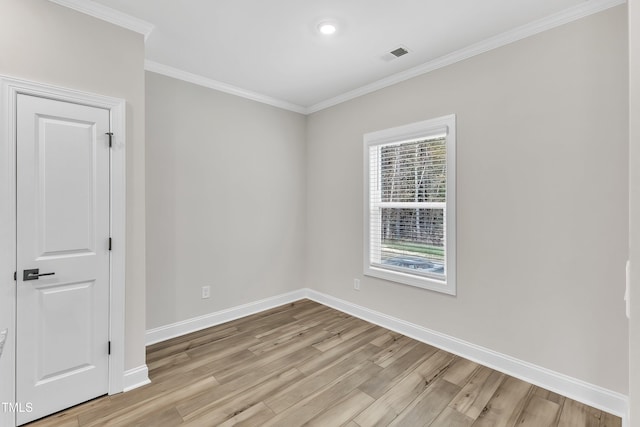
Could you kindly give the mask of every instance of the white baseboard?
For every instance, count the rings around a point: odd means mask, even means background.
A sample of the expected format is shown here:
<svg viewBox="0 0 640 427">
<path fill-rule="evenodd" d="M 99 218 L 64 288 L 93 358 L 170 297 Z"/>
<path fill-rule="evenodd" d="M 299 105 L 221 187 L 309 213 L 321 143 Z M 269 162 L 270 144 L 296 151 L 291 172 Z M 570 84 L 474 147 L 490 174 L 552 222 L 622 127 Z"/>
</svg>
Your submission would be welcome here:
<svg viewBox="0 0 640 427">
<path fill-rule="evenodd" d="M 123 385 L 124 385 L 123 392 L 127 392 L 134 389 L 145 385 L 151 382 L 148 376 L 148 368 L 146 364 L 141 366 L 125 371 Z"/>
<path fill-rule="evenodd" d="M 627 396 L 512 357 L 420 326 L 313 290 L 305 289 L 307 298 L 346 313 L 436 347 L 533 384 L 596 408 L 621 417 L 623 421 L 623 426 L 627 426 L 629 400 Z"/>
<path fill-rule="evenodd" d="M 629 401 L 627 396 L 512 357 L 429 329 L 352 303 L 308 288 L 299 290 L 168 325 L 147 331 L 146 340 L 148 345 L 193 332 L 273 308 L 285 304 L 306 298 L 348 314 L 460 356 L 509 375 L 620 417 L 623 421 L 623 427 L 628 427 L 628 415 Z"/>
<path fill-rule="evenodd" d="M 234 307 L 216 312 L 171 324 L 151 329 L 146 332 L 146 345 L 149 345 L 217 325 L 253 314 L 306 298 L 307 294 L 306 289 L 302 289 Z"/>
</svg>

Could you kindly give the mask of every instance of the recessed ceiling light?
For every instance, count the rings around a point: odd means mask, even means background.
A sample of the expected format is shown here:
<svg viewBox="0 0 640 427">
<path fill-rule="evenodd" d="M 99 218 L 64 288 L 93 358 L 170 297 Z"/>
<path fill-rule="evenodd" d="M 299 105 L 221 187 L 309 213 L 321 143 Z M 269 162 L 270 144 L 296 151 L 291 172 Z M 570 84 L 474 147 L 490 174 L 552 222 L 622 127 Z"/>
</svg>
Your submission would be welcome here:
<svg viewBox="0 0 640 427">
<path fill-rule="evenodd" d="M 319 31 L 324 35 L 330 35 L 334 34 L 337 30 L 337 28 L 335 24 L 331 22 L 323 22 L 318 25 L 318 27 Z"/>
</svg>

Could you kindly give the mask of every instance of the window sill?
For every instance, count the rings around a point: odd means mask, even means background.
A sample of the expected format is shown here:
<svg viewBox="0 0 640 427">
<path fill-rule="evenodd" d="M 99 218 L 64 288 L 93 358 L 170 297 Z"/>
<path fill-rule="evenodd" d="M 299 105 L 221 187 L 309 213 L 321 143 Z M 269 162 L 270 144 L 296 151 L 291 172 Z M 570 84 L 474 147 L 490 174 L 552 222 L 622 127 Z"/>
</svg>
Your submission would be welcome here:
<svg viewBox="0 0 640 427">
<path fill-rule="evenodd" d="M 366 265 L 364 271 L 364 275 L 378 278 L 402 284 L 442 293 L 455 296 L 456 294 L 456 290 L 455 283 L 451 283 L 451 281 L 441 280 L 434 278 L 425 277 L 397 271 Z"/>
</svg>

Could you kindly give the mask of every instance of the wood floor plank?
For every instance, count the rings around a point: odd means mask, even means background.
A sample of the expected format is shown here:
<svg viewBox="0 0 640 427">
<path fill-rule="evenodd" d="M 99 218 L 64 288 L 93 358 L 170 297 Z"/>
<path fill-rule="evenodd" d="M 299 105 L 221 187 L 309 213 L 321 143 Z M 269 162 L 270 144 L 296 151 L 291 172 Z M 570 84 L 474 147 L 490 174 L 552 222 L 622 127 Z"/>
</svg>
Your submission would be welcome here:
<svg viewBox="0 0 640 427">
<path fill-rule="evenodd" d="M 162 359 L 168 356 L 177 354 L 223 338 L 232 336 L 238 333 L 237 327 L 226 327 L 222 329 L 216 328 L 209 328 L 176 338 L 152 345 L 147 348 L 147 363 L 150 364 L 157 360 Z"/>
<path fill-rule="evenodd" d="M 558 405 L 562 406 L 563 403 L 565 399 L 565 397 L 558 394 L 542 388 L 540 387 L 535 387 L 534 393 L 535 395 L 540 397 L 558 404 Z"/>
<path fill-rule="evenodd" d="M 78 427 L 80 424 L 77 415 L 69 414 L 65 412 L 55 414 L 34 423 L 32 424 L 40 427 Z"/>
<path fill-rule="evenodd" d="M 460 387 L 441 378 L 436 380 L 404 410 L 390 424 L 390 426 L 398 427 L 403 426 L 417 426 L 428 425 L 435 420 L 446 407 L 456 394 L 460 391 Z"/>
<path fill-rule="evenodd" d="M 145 417 L 137 417 L 136 421 L 126 424 L 130 426 L 143 427 L 174 426 L 178 426 L 182 423 L 182 419 L 175 407 L 170 406 L 165 409 L 160 409 L 144 416 Z M 117 423 L 113 425 L 122 425 Z"/>
<path fill-rule="evenodd" d="M 78 418 L 81 426 L 97 424 L 103 419 L 118 411 L 127 411 L 135 408 L 144 406 L 150 402 L 155 401 L 178 389 L 184 389 L 206 378 L 210 381 L 215 384 L 215 380 L 205 371 L 196 369 L 185 374 L 181 374 L 174 377 L 152 382 L 152 383 L 136 389 L 135 392 L 122 393 L 111 396 L 106 396 L 79 406 L 84 409 L 78 413 Z M 74 412 L 78 407 L 70 409 Z"/>
<path fill-rule="evenodd" d="M 267 335 L 267 339 L 266 340 L 264 334 L 255 337 L 256 339 L 261 338 L 259 343 L 248 348 L 249 351 L 258 356 L 262 355 L 264 353 L 275 350 L 293 341 L 298 337 L 303 335 L 311 327 L 298 323 L 288 325 L 287 329 L 280 332 L 281 333 Z"/>
<path fill-rule="evenodd" d="M 302 378 L 303 376 L 297 369 L 293 368 L 286 371 L 250 388 L 244 393 L 235 394 L 217 401 L 211 402 L 184 416 L 185 421 L 184 426 L 218 425 L 229 421 L 266 399 L 269 395 Z M 274 415 L 273 411 L 269 408 L 269 412 Z M 240 419 L 245 420 L 242 416 Z"/>
<path fill-rule="evenodd" d="M 321 314 L 320 316 L 329 315 L 323 323 L 327 331 L 333 331 L 337 326 L 342 324 L 350 319 L 352 319 L 355 317 L 348 314 L 340 312 L 334 309 L 330 309 L 326 312 Z M 298 320 L 306 322 L 310 320 L 306 318 L 301 318 Z M 318 316 L 314 316 L 314 320 L 318 318 Z"/>
<path fill-rule="evenodd" d="M 600 423 L 600 427 L 621 427 L 622 423 L 621 418 L 615 416 L 611 414 L 602 411 Z"/>
<path fill-rule="evenodd" d="M 449 353 L 440 350 L 418 366 L 365 410 L 360 413 L 353 421 L 361 425 L 386 425 L 395 419 L 407 406 L 430 386 L 432 382 L 446 370 L 454 360 L 455 356 Z"/>
<path fill-rule="evenodd" d="M 509 427 L 515 424 L 528 400 L 529 394 L 533 392 L 533 385 L 512 377 L 507 377 L 500 385 L 494 395 L 489 401 L 477 420 L 473 424 L 474 427 Z"/>
<path fill-rule="evenodd" d="M 274 414 L 262 401 L 256 404 L 236 415 L 223 423 L 218 425 L 218 427 L 229 427 L 233 426 L 238 427 L 253 427 L 261 425 L 268 420 L 272 418 Z M 210 426 L 214 424 L 206 424 Z"/>
<path fill-rule="evenodd" d="M 452 408 L 474 420 L 478 418 L 487 404 L 506 377 L 505 375 L 486 367 L 481 367 L 474 372 L 468 382 L 451 402 L 449 406 Z"/>
<path fill-rule="evenodd" d="M 220 370 L 215 372 L 215 378 L 222 383 L 226 383 L 271 363 L 288 355 L 300 350 L 307 350 L 311 349 L 316 350 L 312 345 L 327 336 L 327 332 L 320 327 L 315 327 L 304 331 L 299 334 L 296 339 L 280 346 L 276 349 L 264 354 L 252 363 L 243 366 Z M 307 361 L 305 358 L 299 362 Z"/>
<path fill-rule="evenodd" d="M 246 349 L 240 348 L 236 352 L 228 354 L 224 357 L 220 357 L 217 353 L 204 353 L 196 357 L 189 357 L 185 362 L 172 366 L 168 365 L 158 367 L 150 371 L 149 375 L 152 382 L 164 381 L 173 378 L 177 375 L 184 375 L 196 371 L 215 373 L 217 369 L 227 369 L 233 365 L 243 363 L 250 363 L 255 359 L 255 355 Z"/>
<path fill-rule="evenodd" d="M 336 321 L 341 318 L 336 315 L 336 311 L 332 309 L 327 309 L 326 311 L 317 313 L 313 315 L 306 317 L 296 318 L 296 322 L 302 325 L 309 327 L 313 327 L 322 324 L 326 328 L 330 322 Z M 344 317 L 348 317 L 345 314 Z"/>
<path fill-rule="evenodd" d="M 229 355 L 239 352 L 243 350 L 247 350 L 252 346 L 260 343 L 260 340 L 249 334 L 245 333 L 239 333 L 223 338 L 214 341 L 185 351 L 185 352 L 190 358 L 195 359 L 201 356 L 205 356 L 209 359 L 222 359 Z"/>
<path fill-rule="evenodd" d="M 268 340 L 275 336 L 279 336 L 284 335 L 296 329 L 298 329 L 302 326 L 306 326 L 304 322 L 298 320 L 278 326 L 263 332 L 257 333 L 252 334 L 254 337 L 263 341 Z"/>
<path fill-rule="evenodd" d="M 381 368 L 373 363 L 367 361 L 356 366 L 348 372 L 332 381 L 314 393 L 278 414 L 270 420 L 264 423 L 264 427 L 277 426 L 299 426 L 304 424 L 325 410 L 331 407 L 354 390 L 364 381 L 369 378 L 378 374 Z M 267 405 L 273 409 L 266 400 Z"/>
<path fill-rule="evenodd" d="M 278 414 L 295 405 L 295 404 L 322 389 L 327 383 L 331 383 L 365 362 L 378 350 L 373 346 L 368 344 L 359 351 L 339 359 L 324 369 L 306 377 L 287 388 L 267 398 L 265 402 L 274 412 Z"/>
<path fill-rule="evenodd" d="M 447 371 L 443 375 L 443 379 L 447 381 L 460 387 L 464 387 L 470 379 L 473 374 L 480 366 L 476 363 L 460 357 L 458 357 Z"/>
<path fill-rule="evenodd" d="M 356 320 L 360 321 L 350 327 L 348 327 L 344 330 L 335 333 L 328 338 L 320 342 L 314 344 L 314 347 L 323 352 L 335 347 L 342 343 L 349 341 L 352 338 L 362 334 L 368 330 L 376 328 L 375 326 L 369 323 L 364 322 L 356 318 Z"/>
<path fill-rule="evenodd" d="M 279 307 L 255 314 L 229 322 L 226 326 L 231 325 L 235 326 L 240 333 L 249 333 L 255 335 L 259 334 L 273 328 L 289 323 L 297 321 L 295 315 L 305 310 L 310 307 L 315 307 L 314 302 L 302 303 L 298 304 L 298 302 Z"/>
<path fill-rule="evenodd" d="M 123 411 L 130 410 L 139 404 L 153 400 L 158 397 L 162 396 L 176 389 L 183 388 L 199 381 L 206 376 L 211 376 L 204 372 L 198 369 L 182 374 L 156 381 L 127 393 L 122 393 L 97 399 L 86 404 L 80 405 L 84 410 L 77 415 L 81 426 L 90 425 L 117 411 Z M 77 407 L 70 410 L 75 411 Z"/>
<path fill-rule="evenodd" d="M 543 398 L 537 395 L 533 395 L 526 406 L 517 423 L 519 427 L 550 427 L 554 426 L 558 423 L 558 419 L 561 408 L 559 404 Z"/>
<path fill-rule="evenodd" d="M 247 349 L 245 349 L 224 358 L 208 358 L 202 355 L 200 358 L 192 359 L 184 364 L 181 369 L 183 371 L 190 371 L 194 369 L 203 369 L 208 371 L 215 377 L 222 372 L 231 372 L 237 369 L 241 369 L 260 360 L 260 358 Z M 154 371 L 154 375 L 156 378 L 161 375 L 166 375 L 167 371 L 157 371 L 159 372 Z"/>
<path fill-rule="evenodd" d="M 62 412 L 53 415 L 52 418 L 57 418 L 55 417 L 67 415 L 70 417 L 76 417 L 79 425 L 82 425 L 84 420 L 87 415 L 94 411 L 103 411 L 106 409 L 113 407 L 112 402 L 113 396 L 103 396 L 79 405 L 77 405 Z"/>
<path fill-rule="evenodd" d="M 299 370 L 306 375 L 310 375 L 322 369 L 336 361 L 345 358 L 345 356 L 352 352 L 356 352 L 363 348 L 365 348 L 370 341 L 383 334 L 385 330 L 381 328 L 372 328 L 362 334 L 338 345 L 324 352 L 320 352 L 320 355 L 303 363 L 298 366 Z"/>
<path fill-rule="evenodd" d="M 247 348 L 259 341 L 253 337 L 244 333 L 239 332 L 234 335 L 221 338 L 190 349 L 184 352 L 190 358 L 184 363 L 178 364 L 171 366 L 160 367 L 150 372 L 151 381 L 156 381 L 175 374 L 180 373 L 184 374 L 195 369 L 205 366 L 209 367 L 217 361 L 221 364 L 228 366 L 230 359 L 236 361 L 242 358 L 252 357 L 252 353 L 247 353 Z"/>
<path fill-rule="evenodd" d="M 294 318 L 299 319 L 326 312 L 333 309 L 327 307 L 320 304 L 315 304 L 311 303 L 306 307 L 302 310 L 299 311 L 293 315 Z"/>
<path fill-rule="evenodd" d="M 400 336 L 399 338 L 394 340 L 387 345 L 377 354 L 373 360 L 373 362 L 382 367 L 385 368 L 414 348 L 417 344 L 416 341 L 404 336 Z"/>
<path fill-rule="evenodd" d="M 360 427 L 377 425 L 455 427 L 500 426 L 622 427 L 619 418 L 503 374 L 309 300 L 302 300 L 149 346 L 147 350 L 147 364 L 152 383 L 126 393 L 101 397 L 29 424 L 29 427 L 165 426 L 280 426 L 293 427 L 302 425 Z"/>
<path fill-rule="evenodd" d="M 390 332 L 388 332 L 372 341 L 370 343 L 379 347 L 385 347 L 392 343 L 398 339 L 403 336 L 401 334 L 395 333 L 388 331 Z"/>
<path fill-rule="evenodd" d="M 93 427 L 133 425 L 144 420 L 154 414 L 160 408 L 170 407 L 172 403 L 179 400 L 188 398 L 199 393 L 204 390 L 215 388 L 218 384 L 213 377 L 205 377 L 200 380 L 181 388 L 174 389 L 159 396 L 152 396 L 141 402 L 120 410 L 109 413 L 85 425 Z"/>
<path fill-rule="evenodd" d="M 310 421 L 304 425 L 316 427 L 340 426 L 348 422 L 374 401 L 374 399 L 366 394 L 357 389 L 355 389 L 345 397 L 333 404 L 326 410 L 310 420 Z"/>
<path fill-rule="evenodd" d="M 330 321 L 324 324 L 324 328 L 332 335 L 339 334 L 357 327 L 361 326 L 366 323 L 360 319 L 352 316 L 347 316 L 334 320 L 336 321 Z"/>
<path fill-rule="evenodd" d="M 468 427 L 474 425 L 474 420 L 448 406 L 442 411 L 442 412 L 432 423 L 427 425 L 434 427 Z"/>
<path fill-rule="evenodd" d="M 417 366 L 437 352 L 436 348 L 420 343 L 413 348 L 413 349 L 387 367 L 376 377 L 368 381 L 359 388 L 364 392 L 376 399 L 380 398 L 383 394 L 413 370 Z"/>
<path fill-rule="evenodd" d="M 147 364 L 148 369 L 151 370 L 156 371 L 160 368 L 165 368 L 165 370 L 171 370 L 178 366 L 182 366 L 183 364 L 191 359 L 186 353 L 182 352 L 173 354 L 167 356 L 156 360 Z"/>
<path fill-rule="evenodd" d="M 308 346 L 286 355 L 266 365 L 262 365 L 235 379 L 220 385 L 219 387 L 207 390 L 181 402 L 176 403 L 177 408 L 184 418 L 188 419 L 199 413 L 201 408 L 206 407 L 243 392 L 252 388 L 266 380 L 268 380 L 272 377 L 290 369 L 300 360 L 304 360 L 318 353 L 316 349 Z"/>
<path fill-rule="evenodd" d="M 596 427 L 600 426 L 601 411 L 587 406 L 581 403 L 567 399 L 564 404 L 558 425 L 558 427 L 575 427 L 579 426 Z"/>
</svg>

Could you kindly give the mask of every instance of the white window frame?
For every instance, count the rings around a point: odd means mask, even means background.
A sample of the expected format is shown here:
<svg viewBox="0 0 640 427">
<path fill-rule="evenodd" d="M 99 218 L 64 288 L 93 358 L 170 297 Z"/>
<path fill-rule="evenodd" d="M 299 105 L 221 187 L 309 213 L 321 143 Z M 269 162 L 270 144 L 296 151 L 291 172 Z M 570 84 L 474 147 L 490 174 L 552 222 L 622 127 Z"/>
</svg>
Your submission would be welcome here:
<svg viewBox="0 0 640 427">
<path fill-rule="evenodd" d="M 397 127 L 364 134 L 364 271 L 364 275 L 452 295 L 456 295 L 456 154 L 456 118 L 455 114 L 445 116 Z M 437 136 L 446 134 L 446 164 L 447 168 L 446 201 L 444 219 L 446 225 L 445 230 L 445 276 L 444 280 L 390 268 L 371 263 L 371 226 L 372 208 L 370 169 L 370 148 L 390 144 L 415 141 Z M 406 203 L 407 207 L 411 207 L 411 203 Z"/>
</svg>

